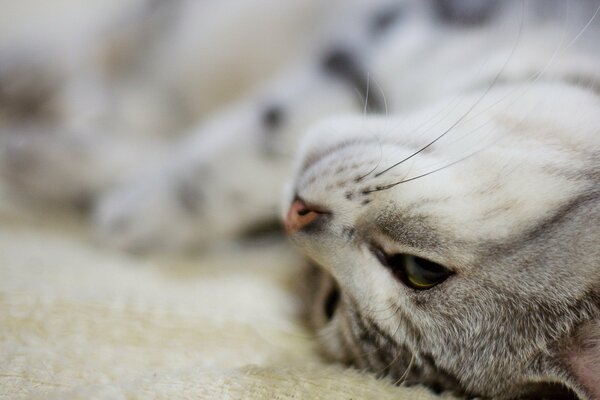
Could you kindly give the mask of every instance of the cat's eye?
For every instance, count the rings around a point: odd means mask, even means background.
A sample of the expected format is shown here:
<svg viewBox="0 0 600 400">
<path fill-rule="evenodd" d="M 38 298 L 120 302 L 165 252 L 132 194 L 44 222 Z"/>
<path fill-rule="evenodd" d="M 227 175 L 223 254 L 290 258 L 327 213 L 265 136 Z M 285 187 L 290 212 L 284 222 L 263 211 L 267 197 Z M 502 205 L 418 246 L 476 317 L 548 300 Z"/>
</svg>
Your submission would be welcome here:
<svg viewBox="0 0 600 400">
<path fill-rule="evenodd" d="M 453 272 L 444 266 L 424 258 L 411 255 L 398 253 L 389 255 L 385 253 L 378 247 L 372 246 L 371 248 L 373 253 L 382 264 L 387 268 L 402 282 L 409 287 L 416 290 L 425 290 L 430 289 L 446 280 Z"/>
</svg>

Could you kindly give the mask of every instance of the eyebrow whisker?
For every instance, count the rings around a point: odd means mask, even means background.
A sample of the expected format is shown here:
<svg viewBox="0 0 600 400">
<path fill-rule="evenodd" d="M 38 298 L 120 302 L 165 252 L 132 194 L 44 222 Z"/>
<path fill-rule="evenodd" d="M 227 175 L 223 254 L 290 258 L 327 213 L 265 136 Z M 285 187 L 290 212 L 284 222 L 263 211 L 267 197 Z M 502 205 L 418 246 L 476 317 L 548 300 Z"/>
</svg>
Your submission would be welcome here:
<svg viewBox="0 0 600 400">
<path fill-rule="evenodd" d="M 471 157 L 476 154 L 481 150 L 477 151 L 459 159 L 443 166 L 435 169 L 426 173 L 425 173 L 395 182 L 390 184 L 379 186 L 373 189 L 363 191 L 364 194 L 368 194 L 385 190 L 390 189 L 398 185 L 419 179 L 430 175 L 450 167 Z"/>
</svg>

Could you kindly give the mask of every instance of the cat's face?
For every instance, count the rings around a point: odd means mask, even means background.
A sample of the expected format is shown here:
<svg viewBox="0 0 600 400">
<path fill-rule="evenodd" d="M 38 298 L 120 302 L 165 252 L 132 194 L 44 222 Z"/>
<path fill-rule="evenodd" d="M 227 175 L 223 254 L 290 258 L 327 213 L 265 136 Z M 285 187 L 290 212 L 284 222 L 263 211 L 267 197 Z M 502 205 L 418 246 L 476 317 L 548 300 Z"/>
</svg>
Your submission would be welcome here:
<svg viewBox="0 0 600 400">
<path fill-rule="evenodd" d="M 539 85 L 507 88 L 491 92 L 473 111 L 467 112 L 478 97 L 468 98 L 453 108 L 444 103 L 411 117 L 390 119 L 342 118 L 318 126 L 306 141 L 286 203 L 286 225 L 293 241 L 327 272 L 315 298 L 317 306 L 313 311 L 326 354 L 391 377 L 400 384 L 423 383 L 440 390 L 448 389 L 474 395 L 512 398 L 540 388 L 539 381 L 568 384 L 575 392 L 598 396 L 600 267 L 600 220 L 598 99 L 590 93 L 560 85 L 552 86 Z"/>
</svg>

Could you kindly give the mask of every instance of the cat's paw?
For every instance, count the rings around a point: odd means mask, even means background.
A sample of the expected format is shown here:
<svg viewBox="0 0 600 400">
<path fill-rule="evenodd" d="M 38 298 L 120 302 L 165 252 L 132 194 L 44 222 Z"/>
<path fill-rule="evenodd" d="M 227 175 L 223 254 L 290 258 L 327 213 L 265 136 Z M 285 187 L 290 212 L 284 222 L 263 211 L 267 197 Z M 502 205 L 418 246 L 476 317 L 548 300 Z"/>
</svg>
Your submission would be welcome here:
<svg viewBox="0 0 600 400">
<path fill-rule="evenodd" d="M 276 219 L 277 211 L 277 180 L 267 179 L 261 186 L 256 177 L 233 173 L 237 169 L 217 168 L 212 162 L 178 163 L 174 159 L 170 159 L 171 164 L 157 166 L 140 177 L 107 193 L 99 199 L 94 210 L 93 221 L 96 235 L 101 242 L 111 247 L 135 253 L 147 253 L 170 252 L 193 249 L 198 250 L 217 242 L 234 238 L 243 232 L 264 222 Z"/>
<path fill-rule="evenodd" d="M 117 249 L 139 254 L 148 253 L 170 252 L 202 247 L 215 240 L 224 238 L 237 230 L 237 224 L 226 217 L 228 213 L 226 206 L 221 200 L 222 192 L 215 186 L 214 177 L 200 172 L 203 168 L 195 169 L 188 166 L 159 164 L 128 182 L 104 194 L 97 203 L 93 215 L 93 223 L 96 236 L 104 244 Z M 212 192 L 207 189 L 213 187 Z"/>
<path fill-rule="evenodd" d="M 178 200 L 169 179 L 165 177 L 154 177 L 141 179 L 119 187 L 103 195 L 96 204 L 93 216 L 93 224 L 96 237 L 104 244 L 117 249 L 139 254 L 179 249 L 188 245 L 191 239 L 198 239 L 198 233 L 190 234 L 198 221 L 193 215 L 184 215 L 185 210 L 181 208 Z"/>
</svg>

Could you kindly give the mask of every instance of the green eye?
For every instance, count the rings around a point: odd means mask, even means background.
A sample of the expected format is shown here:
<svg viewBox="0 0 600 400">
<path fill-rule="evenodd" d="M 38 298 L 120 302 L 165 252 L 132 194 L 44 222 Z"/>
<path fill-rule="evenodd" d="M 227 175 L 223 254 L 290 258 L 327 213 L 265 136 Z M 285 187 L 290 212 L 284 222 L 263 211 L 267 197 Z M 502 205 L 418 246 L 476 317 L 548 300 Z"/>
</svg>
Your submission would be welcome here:
<svg viewBox="0 0 600 400">
<path fill-rule="evenodd" d="M 406 278 L 409 283 L 409 285 L 416 289 L 428 289 L 440 283 L 450 276 L 451 272 L 446 267 L 422 258 L 409 255 L 405 255 L 404 258 Z"/>
<path fill-rule="evenodd" d="M 386 267 L 402 282 L 409 287 L 418 290 L 427 290 L 445 281 L 448 277 L 452 275 L 452 271 L 442 265 L 433 262 L 423 258 L 405 254 L 396 254 L 388 255 L 378 248 L 373 246 L 372 250 L 380 262 Z"/>
</svg>

